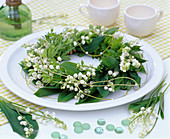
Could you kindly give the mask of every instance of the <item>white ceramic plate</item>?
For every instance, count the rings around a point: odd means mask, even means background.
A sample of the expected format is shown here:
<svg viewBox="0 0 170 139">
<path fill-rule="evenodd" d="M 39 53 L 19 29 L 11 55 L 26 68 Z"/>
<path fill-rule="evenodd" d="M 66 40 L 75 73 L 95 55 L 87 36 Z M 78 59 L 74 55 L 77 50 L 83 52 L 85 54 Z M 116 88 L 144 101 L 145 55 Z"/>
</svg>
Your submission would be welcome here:
<svg viewBox="0 0 170 139">
<path fill-rule="evenodd" d="M 147 60 L 148 74 L 148 78 L 146 84 L 141 87 L 138 91 L 133 91 L 135 90 L 131 89 L 127 96 L 122 97 L 126 92 L 120 90 L 114 93 L 108 95 L 106 98 L 113 98 L 113 100 L 101 101 L 97 103 L 83 104 L 79 105 L 75 105 L 76 100 L 72 100 L 68 102 L 65 103 L 57 102 L 57 99 L 43 98 L 36 97 L 36 96 L 32 94 L 34 93 L 27 85 L 25 80 L 22 76 L 20 72 L 21 68 L 18 63 L 26 57 L 27 57 L 26 53 L 26 49 L 20 46 L 28 42 L 32 43 L 36 43 L 37 39 L 46 34 L 49 30 L 47 31 L 48 30 L 36 33 L 27 36 L 21 39 L 9 47 L 4 54 L 0 62 L 0 75 L 1 79 L 7 88 L 20 97 L 26 100 L 39 105 L 51 108 L 64 110 L 77 111 L 83 111 L 103 109 L 117 106 L 128 103 L 135 100 L 140 98 L 145 95 L 151 91 L 159 84 L 162 79 L 163 75 L 163 63 L 161 58 L 157 52 L 148 44 L 146 42 L 142 41 L 140 43 L 144 52 L 144 56 Z M 97 64 L 95 63 L 99 63 L 98 60 L 94 60 L 87 56 L 80 58 L 74 55 L 71 57 L 71 61 L 78 62 L 82 60 L 84 60 L 86 64 L 92 63 Z M 126 39 L 131 40 L 135 40 L 136 38 L 126 34 L 124 34 Z M 54 29 L 58 33 L 59 33 L 64 29 L 60 26 Z M 144 74 L 140 74 L 141 78 L 143 83 L 147 75 Z M 52 98 L 57 98 L 57 95 L 53 95 Z M 144 66 L 146 67 L 146 63 Z"/>
</svg>

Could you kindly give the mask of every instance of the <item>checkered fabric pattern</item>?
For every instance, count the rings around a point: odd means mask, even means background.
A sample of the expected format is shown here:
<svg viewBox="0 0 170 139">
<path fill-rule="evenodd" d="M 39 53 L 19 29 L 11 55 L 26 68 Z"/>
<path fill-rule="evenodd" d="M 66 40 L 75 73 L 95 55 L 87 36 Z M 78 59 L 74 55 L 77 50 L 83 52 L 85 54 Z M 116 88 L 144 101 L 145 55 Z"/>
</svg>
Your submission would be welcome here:
<svg viewBox="0 0 170 139">
<path fill-rule="evenodd" d="M 150 5 L 158 9 L 162 9 L 164 12 L 164 14 L 162 18 L 157 24 L 155 29 L 152 34 L 142 39 L 147 42 L 159 52 L 160 56 L 164 59 L 170 56 L 169 37 L 169 13 L 170 5 L 169 1 L 159 0 L 121 0 L 121 6 L 119 19 L 117 21 L 113 26 L 119 26 L 121 31 L 125 33 L 127 33 L 127 31 L 124 24 L 123 13 L 123 12 L 127 6 L 135 4 L 145 4 Z M 80 14 L 78 10 L 80 4 L 86 4 L 88 0 L 31 0 L 31 2 L 27 3 L 28 6 L 31 10 L 33 19 L 37 19 L 42 17 L 45 16 L 62 14 L 63 13 L 68 14 L 68 18 L 64 19 L 58 18 L 54 20 L 50 21 L 50 23 L 60 23 L 73 24 L 86 26 L 91 23 L 91 21 Z M 32 104 L 20 98 L 8 90 L 3 84 L 1 80 L 0 81 L 0 95 L 3 96 L 9 100 L 28 106 L 40 108 L 42 108 L 42 107 Z M 36 32 L 55 27 L 57 25 L 47 24 L 39 24 L 33 23 L 33 32 Z M 0 56 L 3 54 L 8 47 L 9 46 L 15 42 L 8 41 L 1 39 L 0 40 Z M 5 116 L 1 113 L 0 116 L 0 125 L 7 123 Z"/>
</svg>

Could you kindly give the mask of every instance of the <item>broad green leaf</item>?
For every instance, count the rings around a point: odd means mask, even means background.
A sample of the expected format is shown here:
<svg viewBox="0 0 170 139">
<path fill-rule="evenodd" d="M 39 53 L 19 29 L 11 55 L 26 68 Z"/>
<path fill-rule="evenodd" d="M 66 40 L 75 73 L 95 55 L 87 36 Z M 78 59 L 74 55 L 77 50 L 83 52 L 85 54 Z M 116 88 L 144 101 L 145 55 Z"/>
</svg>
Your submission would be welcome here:
<svg viewBox="0 0 170 139">
<path fill-rule="evenodd" d="M 141 107 L 145 107 L 146 105 L 143 104 L 135 105 L 130 104 L 128 108 L 128 110 L 133 110 L 135 112 L 139 112 Z"/>
<path fill-rule="evenodd" d="M 75 73 L 79 73 L 79 70 L 76 68 L 77 64 L 72 62 L 64 62 L 61 64 L 61 68 L 62 67 L 67 71 L 68 75 L 73 75 Z"/>
<path fill-rule="evenodd" d="M 146 73 L 146 71 L 143 65 L 141 65 L 141 67 L 139 71 L 139 72 L 144 73 Z"/>
<path fill-rule="evenodd" d="M 127 90 L 129 90 L 133 87 L 129 85 L 132 85 L 131 81 L 128 80 L 126 84 L 130 86 L 127 86 Z"/>
<path fill-rule="evenodd" d="M 139 54 L 137 53 L 130 53 L 141 63 L 143 63 L 147 61 L 147 60 L 141 58 Z"/>
<path fill-rule="evenodd" d="M 97 88 L 99 92 L 102 96 L 103 97 L 107 96 L 110 92 L 106 90 L 104 90 L 104 87 L 97 87 Z"/>
<path fill-rule="evenodd" d="M 131 51 L 135 52 L 142 51 L 140 48 L 142 47 L 140 46 L 133 46 L 132 48 L 131 46 Z"/>
<path fill-rule="evenodd" d="M 115 67 L 117 70 L 116 71 L 118 71 L 118 69 L 120 68 L 117 69 L 117 67 L 119 67 L 119 65 L 119 63 L 114 57 L 110 56 L 105 56 L 107 57 L 103 57 L 102 60 L 102 64 L 104 65 L 109 69 L 114 69 Z"/>
<path fill-rule="evenodd" d="M 73 99 L 76 94 L 76 92 L 72 91 L 74 92 L 69 92 L 66 90 L 65 90 L 61 92 L 58 97 L 58 102 L 66 102 L 72 99 Z"/>
<path fill-rule="evenodd" d="M 60 91 L 62 90 L 57 87 L 45 87 L 38 89 L 39 90 L 35 93 L 33 94 L 36 95 L 38 97 L 42 97 L 56 94 L 62 92 Z"/>
<path fill-rule="evenodd" d="M 12 109 L 9 107 L 8 108 L 9 102 L 7 106 L 7 102 L 6 102 L 2 100 L 0 102 L 0 107 L 3 112 L 8 120 L 14 132 L 15 132 L 24 137 L 26 136 L 25 133 L 24 128 L 25 126 L 20 125 L 20 121 L 17 119 L 19 115 L 17 111 L 16 113 L 16 110 Z M 36 121 L 32 120 L 32 116 L 29 114 L 21 113 L 20 111 L 20 114 L 26 118 L 29 123 L 33 126 L 34 131 L 29 138 L 32 139 L 34 139 L 35 138 L 37 134 L 39 129 L 38 125 Z"/>
<path fill-rule="evenodd" d="M 121 83 L 123 80 L 123 78 L 117 78 L 119 79 L 115 79 L 115 84 L 121 84 Z M 116 91 L 121 88 L 121 85 L 115 85 L 114 90 Z M 118 77 L 119 77 L 119 76 L 118 75 Z"/>
<path fill-rule="evenodd" d="M 26 70 L 24 65 L 20 63 L 19 65 L 20 65 L 23 71 L 27 74 L 29 74 L 28 70 L 27 68 Z"/>
<path fill-rule="evenodd" d="M 103 81 L 108 80 L 108 75 L 103 72 L 104 73 L 102 73 L 98 71 L 96 71 L 96 74 L 95 81 Z"/>
<path fill-rule="evenodd" d="M 97 97 L 97 98 L 92 98 L 94 97 L 87 96 L 85 100 L 84 98 L 84 101 L 78 100 L 80 101 L 75 104 L 79 104 L 88 103 L 92 103 L 99 102 L 101 97 L 102 98 L 103 98 L 100 94 L 96 88 L 94 88 L 92 92 L 91 91 L 90 95 Z M 100 99 L 96 99 L 98 98 L 99 98 Z"/>
<path fill-rule="evenodd" d="M 114 27 L 116 28 L 107 29 L 109 30 L 105 31 L 105 34 L 111 34 L 111 35 L 115 33 L 119 28 L 120 27 Z"/>
<path fill-rule="evenodd" d="M 85 102 L 89 97 L 90 96 L 85 96 L 85 98 L 81 99 L 78 100 L 80 101 L 75 104 L 81 104 Z M 95 87 L 94 86 L 91 90 L 90 95 L 94 95 L 93 94 L 98 92 L 97 88 Z"/>
<path fill-rule="evenodd" d="M 99 36 L 95 38 L 92 40 L 92 41 L 91 45 L 85 45 L 83 46 L 83 50 L 89 53 L 93 53 L 94 52 L 99 48 L 100 44 L 104 41 L 105 37 L 106 36 Z M 82 52 L 81 48 L 77 47 L 76 50 L 78 52 Z"/>
<path fill-rule="evenodd" d="M 104 42 L 105 36 L 99 36 L 95 38 L 94 38 L 89 49 L 88 50 L 89 54 L 90 53 L 96 52 L 94 51 L 97 50 L 100 45 L 101 42 L 102 44 L 103 40 Z"/>
<path fill-rule="evenodd" d="M 128 110 L 134 110 L 134 112 L 139 112 L 141 107 L 146 107 L 146 106 L 150 107 L 151 106 L 154 104 L 156 104 L 159 100 L 159 95 L 158 97 L 154 97 L 151 101 L 151 99 L 144 99 L 146 100 L 136 102 L 129 105 Z M 148 105 L 149 101 L 150 102 L 149 106 Z"/>
<path fill-rule="evenodd" d="M 136 72 L 129 71 L 130 76 L 137 82 L 139 87 L 140 87 L 141 79 Z M 132 82 L 133 82 L 133 81 L 132 80 Z"/>
<path fill-rule="evenodd" d="M 96 72 L 96 76 L 95 81 L 103 81 L 108 80 L 108 75 L 107 74 L 103 74 L 99 72 Z M 103 87 L 97 87 L 97 89 L 102 97 L 104 97 L 111 92 L 108 91 L 103 89 L 105 88 Z M 102 83 L 98 83 L 98 85 L 103 85 L 106 83 L 104 82 Z"/>
</svg>

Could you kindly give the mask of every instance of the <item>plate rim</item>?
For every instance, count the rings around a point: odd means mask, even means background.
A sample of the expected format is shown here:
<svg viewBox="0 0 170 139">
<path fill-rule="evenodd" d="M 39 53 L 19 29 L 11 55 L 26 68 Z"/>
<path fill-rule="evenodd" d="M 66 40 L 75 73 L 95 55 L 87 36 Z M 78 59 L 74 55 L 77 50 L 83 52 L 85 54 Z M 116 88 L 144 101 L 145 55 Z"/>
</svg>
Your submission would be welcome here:
<svg viewBox="0 0 170 139">
<path fill-rule="evenodd" d="M 104 109 L 118 106 L 123 105 L 136 100 L 147 94 L 157 87 L 156 86 L 161 82 L 164 74 L 164 68 L 162 59 L 156 50 L 149 44 L 142 40 L 141 41 L 142 45 L 152 58 L 154 63 L 154 67 L 158 67 L 159 68 L 155 68 L 154 73 L 152 77 L 148 83 L 142 88 L 141 88 L 137 91 L 139 95 L 136 97 L 133 96 L 137 93 L 134 93 L 128 96 L 126 96 L 126 100 L 124 100 L 124 97 L 118 99 L 110 100 L 105 101 L 96 103 L 90 103 L 78 105 L 72 105 L 75 107 L 67 107 L 71 104 L 59 102 L 50 102 L 41 98 L 34 96 L 34 98 L 31 97 L 33 96 L 22 89 L 20 88 L 13 82 L 8 73 L 8 64 L 10 57 L 12 53 L 13 52 L 23 44 L 25 44 L 25 40 L 30 40 L 35 37 L 35 38 L 41 36 L 45 35 L 50 29 L 47 30 L 45 30 L 28 35 L 17 41 L 13 44 L 9 46 L 5 52 L 3 54 L 0 61 L 0 78 L 5 86 L 12 92 L 16 95 L 27 101 L 28 101 L 34 104 L 46 107 L 60 110 L 73 111 L 88 111 Z M 57 31 L 63 29 L 64 27 L 59 26 L 54 28 L 54 31 Z M 135 37 L 125 33 L 122 33 L 125 35 L 131 38 L 137 39 Z M 26 92 L 28 96 L 23 96 Z M 23 93 L 18 93 L 16 92 L 21 92 L 19 91 L 25 92 Z M 115 101 L 111 104 L 110 101 Z M 149 86 L 152 84 L 152 87 Z M 54 105 L 54 103 L 56 104 L 58 105 Z M 123 99 L 124 101 L 121 100 Z"/>
</svg>

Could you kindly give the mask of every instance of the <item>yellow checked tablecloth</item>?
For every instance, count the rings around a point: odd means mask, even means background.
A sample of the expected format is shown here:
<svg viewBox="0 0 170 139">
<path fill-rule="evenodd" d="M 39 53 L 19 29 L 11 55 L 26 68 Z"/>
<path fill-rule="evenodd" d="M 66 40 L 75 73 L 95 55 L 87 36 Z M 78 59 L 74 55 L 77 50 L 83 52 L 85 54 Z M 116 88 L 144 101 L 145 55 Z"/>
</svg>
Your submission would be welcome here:
<svg viewBox="0 0 170 139">
<path fill-rule="evenodd" d="M 169 43 L 170 45 L 169 34 L 169 18 L 170 20 L 169 13 L 169 7 L 170 3 L 168 1 L 162 0 L 121 0 L 121 5 L 120 14 L 119 18 L 114 26 L 119 26 L 121 31 L 125 33 L 127 33 L 127 31 L 124 24 L 123 16 L 123 12 L 127 6 L 134 4 L 147 4 L 159 9 L 163 9 L 164 13 L 163 17 L 159 23 L 158 22 L 156 28 L 154 31 L 151 35 L 144 38 L 142 38 L 158 51 L 162 58 L 164 59 L 170 56 L 170 50 Z M 31 2 L 27 3 L 32 12 L 33 19 L 36 19 L 45 16 L 53 15 L 57 15 L 63 13 L 68 14 L 68 18 L 66 19 L 57 19 L 54 21 L 49 22 L 51 23 L 59 23 L 63 22 L 69 24 L 83 25 L 85 26 L 91 23 L 91 21 L 80 14 L 78 10 L 80 4 L 84 4 L 88 1 L 86 0 L 31 0 Z M 8 90 L 3 84 L 1 80 L 0 81 L 0 96 L 3 96 L 9 100 L 22 104 L 29 106 L 40 108 L 42 107 L 38 106 L 37 106 L 26 101 L 20 98 Z M 49 29 L 55 27 L 55 25 L 41 24 L 41 25 L 33 23 L 33 32 L 37 32 L 45 29 Z M 9 46 L 15 42 L 7 41 L 0 39 L 0 56 L 3 54 L 8 47 Z M 5 116 L 1 113 L 0 116 L 0 125 L 7 123 Z"/>
</svg>

